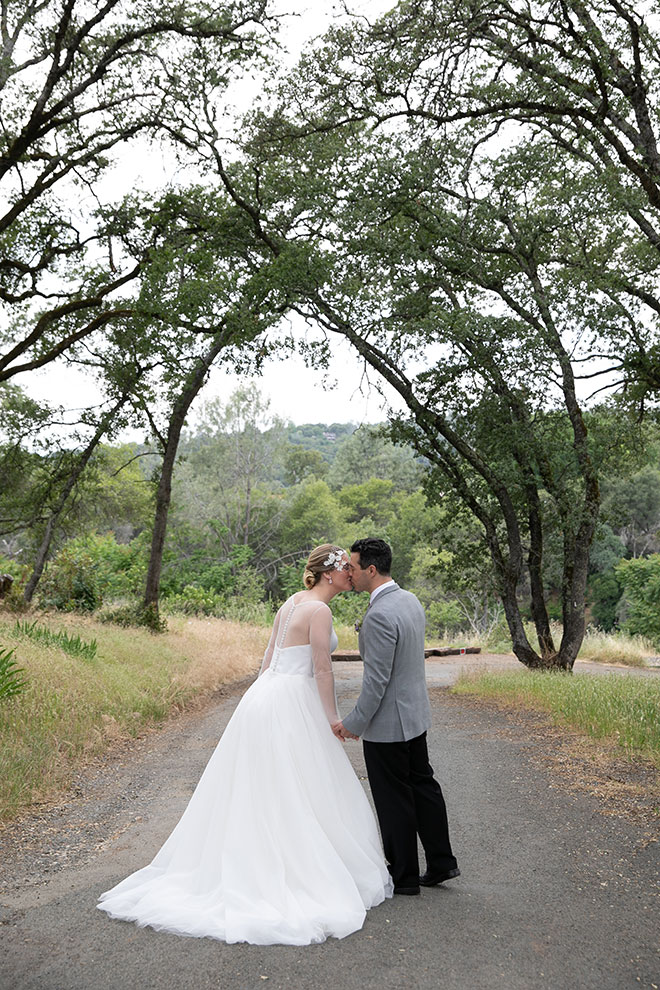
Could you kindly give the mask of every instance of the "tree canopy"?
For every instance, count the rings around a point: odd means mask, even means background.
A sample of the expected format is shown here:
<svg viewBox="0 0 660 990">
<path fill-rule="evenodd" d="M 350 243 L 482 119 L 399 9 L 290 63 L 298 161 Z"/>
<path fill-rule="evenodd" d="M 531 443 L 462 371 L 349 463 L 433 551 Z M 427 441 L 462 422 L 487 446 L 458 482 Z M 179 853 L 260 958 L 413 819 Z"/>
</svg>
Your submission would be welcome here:
<svg viewBox="0 0 660 990">
<path fill-rule="evenodd" d="M 322 365 L 338 335 L 349 341 L 365 368 L 400 394 L 408 413 L 389 416 L 388 444 L 361 428 L 344 441 L 328 471 L 326 449 L 288 451 L 278 480 L 297 490 L 298 511 L 282 518 L 282 533 L 296 548 L 313 517 L 329 539 L 350 534 L 351 519 L 394 527 L 401 499 L 413 498 L 422 480 L 428 504 L 450 508 L 472 551 L 473 563 L 443 545 L 409 558 L 422 584 L 460 564 L 467 574 L 481 574 L 487 600 L 499 594 L 517 656 L 529 666 L 572 668 L 584 631 L 592 544 L 605 560 L 617 546 L 654 548 L 655 466 L 639 464 L 640 505 L 609 475 L 612 458 L 625 459 L 659 386 L 660 157 L 657 152 L 659 48 L 655 19 L 622 0 L 511 3 L 500 0 L 402 0 L 376 21 L 347 13 L 266 89 L 264 98 L 237 127 L 223 111 L 222 97 L 245 69 L 268 57 L 272 17 L 264 3 L 194 4 L 187 9 L 141 6 L 138 14 L 111 2 L 77 21 L 72 0 L 56 22 L 52 3 L 33 6 L 24 21 L 12 6 L 18 33 L 35 29 L 35 64 L 10 60 L 8 83 L 18 93 L 37 72 L 49 73 L 24 122 L 19 99 L 10 104 L 16 123 L 5 130 L 12 200 L 5 303 L 14 306 L 21 339 L 0 364 L 6 377 L 66 355 L 101 369 L 110 410 L 121 398 L 157 439 L 163 456 L 146 601 L 156 602 L 174 462 L 186 415 L 216 357 L 253 371 L 272 346 L 280 316 L 293 313 L 317 329 L 317 337 L 300 346 L 310 362 Z M 86 188 L 106 170 L 102 140 L 113 149 L 123 135 L 160 135 L 197 174 L 196 184 L 88 211 L 87 225 L 55 224 L 55 190 L 81 173 Z M 224 503 L 228 548 L 253 528 L 256 489 L 249 480 L 249 493 L 230 521 L 237 499 Z M 550 624 L 556 598 L 563 623 L 559 638 Z M 51 281 L 59 266 L 67 270 L 56 290 Z M 222 440 L 216 437 L 217 457 L 227 464 Z M 538 647 L 524 622 L 531 615 Z M 30 239 L 48 245 L 42 257 Z M 44 131 L 29 130 L 33 115 Z"/>
</svg>

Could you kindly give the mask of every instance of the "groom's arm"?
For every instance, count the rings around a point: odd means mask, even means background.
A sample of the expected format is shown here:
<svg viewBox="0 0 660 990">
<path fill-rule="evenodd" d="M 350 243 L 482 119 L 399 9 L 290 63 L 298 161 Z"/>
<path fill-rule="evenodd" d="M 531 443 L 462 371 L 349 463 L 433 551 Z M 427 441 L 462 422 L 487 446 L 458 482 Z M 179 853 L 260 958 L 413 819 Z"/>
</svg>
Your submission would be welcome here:
<svg viewBox="0 0 660 990">
<path fill-rule="evenodd" d="M 364 666 L 363 681 L 360 695 L 353 711 L 342 720 L 344 727 L 356 736 L 361 736 L 378 710 L 387 687 L 391 679 L 397 636 L 396 628 L 385 612 L 375 612 L 369 616 L 363 631 L 364 651 L 363 662 Z"/>
</svg>

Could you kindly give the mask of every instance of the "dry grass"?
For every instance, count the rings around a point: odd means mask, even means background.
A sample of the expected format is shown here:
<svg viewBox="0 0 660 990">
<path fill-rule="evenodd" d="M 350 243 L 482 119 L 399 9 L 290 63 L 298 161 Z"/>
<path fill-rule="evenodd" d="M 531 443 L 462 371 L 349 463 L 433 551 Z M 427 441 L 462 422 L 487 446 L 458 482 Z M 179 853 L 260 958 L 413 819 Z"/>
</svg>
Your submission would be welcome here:
<svg viewBox="0 0 660 990">
<path fill-rule="evenodd" d="M 181 676 L 181 686 L 198 694 L 213 692 L 222 686 L 257 674 L 270 634 L 269 628 L 214 618 L 191 617 L 169 617 L 167 635 L 172 645 L 186 656 L 188 664 Z"/>
<path fill-rule="evenodd" d="M 595 662 L 620 664 L 639 667 L 645 666 L 647 659 L 659 652 L 650 641 L 640 636 L 632 636 L 622 632 L 606 633 L 589 626 L 586 632 L 578 658 Z M 428 637 L 428 645 L 439 646 L 481 647 L 484 652 L 513 655 L 510 636 L 505 626 L 499 626 L 488 635 L 481 635 L 474 633 L 462 633 L 450 636 Z M 525 623 L 526 632 L 530 643 L 537 649 L 538 643 L 534 628 L 531 623 Z M 559 645 L 562 635 L 562 628 L 560 623 L 552 622 L 551 627 L 555 643 Z"/>
<path fill-rule="evenodd" d="M 335 625 L 335 629 L 338 639 L 338 650 L 358 650 L 358 635 L 353 626 L 347 625 Z"/>
<path fill-rule="evenodd" d="M 579 659 L 641 667 L 645 665 L 647 659 L 658 652 L 651 642 L 640 636 L 632 636 L 621 632 L 613 633 L 606 633 L 590 627 L 587 631 L 579 653 Z"/>
<path fill-rule="evenodd" d="M 168 633 L 156 636 L 146 630 L 113 626 L 78 616 L 46 615 L 38 620 L 52 630 L 63 629 L 98 642 L 97 656 L 92 660 L 69 656 L 56 646 L 45 646 L 15 632 L 14 616 L 0 616 L 0 646 L 16 649 L 15 658 L 23 670 L 28 685 L 21 694 L 0 703 L 0 817 L 9 817 L 26 804 L 66 785 L 76 765 L 89 754 L 99 753 L 114 739 L 133 734 L 166 717 L 174 707 L 180 708 L 197 698 L 257 672 L 269 634 L 268 629 L 215 619 L 177 617 L 170 620 Z"/>
</svg>

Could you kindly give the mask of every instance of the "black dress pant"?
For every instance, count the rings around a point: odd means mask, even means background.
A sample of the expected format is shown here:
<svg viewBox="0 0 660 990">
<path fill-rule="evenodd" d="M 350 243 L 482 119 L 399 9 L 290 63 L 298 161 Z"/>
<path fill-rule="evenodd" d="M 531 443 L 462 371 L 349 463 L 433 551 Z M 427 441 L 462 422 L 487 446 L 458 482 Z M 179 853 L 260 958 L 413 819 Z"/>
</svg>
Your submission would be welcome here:
<svg viewBox="0 0 660 990">
<path fill-rule="evenodd" d="M 426 734 L 407 741 L 390 743 L 362 741 L 367 772 L 379 822 L 385 854 L 396 887 L 415 887 L 419 886 L 418 834 L 426 856 L 427 868 L 434 872 L 446 872 L 457 867 L 457 862 L 451 850 L 445 802 L 440 786 L 433 776 L 433 770 L 429 762 Z"/>
</svg>

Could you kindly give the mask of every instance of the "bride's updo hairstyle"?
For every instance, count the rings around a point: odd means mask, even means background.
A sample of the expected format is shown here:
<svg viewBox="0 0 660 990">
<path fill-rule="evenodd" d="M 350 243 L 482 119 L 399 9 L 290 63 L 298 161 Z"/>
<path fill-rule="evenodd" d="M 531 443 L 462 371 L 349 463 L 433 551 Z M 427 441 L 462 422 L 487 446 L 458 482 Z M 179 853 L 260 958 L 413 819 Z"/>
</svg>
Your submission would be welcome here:
<svg viewBox="0 0 660 990">
<path fill-rule="evenodd" d="M 309 555 L 305 568 L 303 576 L 303 583 L 306 589 L 311 589 L 318 583 L 323 573 L 331 571 L 335 569 L 335 564 L 345 552 L 341 548 L 331 544 L 324 544 L 313 549 Z"/>
</svg>

